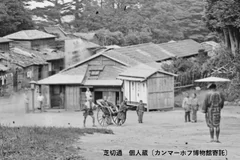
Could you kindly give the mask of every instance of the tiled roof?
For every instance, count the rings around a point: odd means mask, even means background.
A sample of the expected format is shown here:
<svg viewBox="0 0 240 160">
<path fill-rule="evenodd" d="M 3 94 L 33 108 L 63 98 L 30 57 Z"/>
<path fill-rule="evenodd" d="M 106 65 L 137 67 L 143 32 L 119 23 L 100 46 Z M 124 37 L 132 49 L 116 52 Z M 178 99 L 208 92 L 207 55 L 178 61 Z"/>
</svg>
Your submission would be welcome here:
<svg viewBox="0 0 240 160">
<path fill-rule="evenodd" d="M 5 38 L 1 38 L 0 36 L 0 43 L 5 43 L 13 41 L 12 40 Z"/>
<path fill-rule="evenodd" d="M 144 43 L 146 44 L 141 44 L 137 45 L 127 46 L 115 49 L 113 50 L 127 56 L 140 62 L 145 63 L 156 61 L 161 61 L 169 59 L 173 57 L 174 57 L 174 55 L 162 49 L 162 48 L 155 44 L 151 43 Z"/>
<path fill-rule="evenodd" d="M 6 38 L 14 40 L 29 40 L 42 39 L 51 38 L 55 38 L 56 36 L 40 31 L 36 30 L 24 30 L 17 32 L 6 36 L 2 38 Z"/>
<path fill-rule="evenodd" d="M 202 48 L 201 44 L 191 39 L 186 39 L 188 40 L 183 40 L 179 41 L 166 43 L 158 44 L 161 48 L 177 56 L 178 57 L 187 57 L 192 56 L 198 54 L 199 49 L 203 49 Z"/>
</svg>

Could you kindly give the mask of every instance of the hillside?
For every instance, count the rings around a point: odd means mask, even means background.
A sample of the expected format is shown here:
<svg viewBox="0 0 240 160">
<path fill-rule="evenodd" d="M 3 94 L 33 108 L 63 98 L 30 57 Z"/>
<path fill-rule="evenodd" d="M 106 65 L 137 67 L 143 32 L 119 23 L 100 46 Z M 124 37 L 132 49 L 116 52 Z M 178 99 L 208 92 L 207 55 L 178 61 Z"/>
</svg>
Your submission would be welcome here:
<svg viewBox="0 0 240 160">
<path fill-rule="evenodd" d="M 178 40 L 191 38 L 200 42 L 210 38 L 212 38 L 208 36 L 209 32 L 202 21 L 202 19 L 204 8 L 204 2 L 196 0 L 153 0 L 149 1 L 137 0 L 128 0 L 122 1 L 118 0 L 114 1 L 110 0 L 103 0 L 99 3 L 101 1 L 95 0 L 84 1 L 76 0 L 26 0 L 26 8 L 30 9 L 34 19 L 38 27 L 52 25 L 60 25 L 67 29 L 70 28 L 77 32 L 88 32 L 101 30 L 101 33 L 104 33 L 106 38 L 112 39 L 115 35 L 118 39 L 124 38 L 127 44 L 138 44 L 153 41 L 151 42 L 160 43 L 172 40 Z M 109 45 L 123 43 L 121 42 L 115 42 L 112 40 L 108 40 L 111 42 L 105 42 Z"/>
</svg>

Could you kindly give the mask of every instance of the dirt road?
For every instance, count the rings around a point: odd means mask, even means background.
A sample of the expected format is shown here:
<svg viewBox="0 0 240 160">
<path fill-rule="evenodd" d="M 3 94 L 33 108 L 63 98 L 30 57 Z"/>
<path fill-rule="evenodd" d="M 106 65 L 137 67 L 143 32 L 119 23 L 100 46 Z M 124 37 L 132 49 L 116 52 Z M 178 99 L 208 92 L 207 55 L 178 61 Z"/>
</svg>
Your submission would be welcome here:
<svg viewBox="0 0 240 160">
<path fill-rule="evenodd" d="M 139 160 L 140 159 L 176 160 L 180 159 L 225 160 L 240 160 L 240 107 L 225 107 L 222 112 L 221 134 L 220 137 L 221 144 L 213 143 L 209 143 L 209 133 L 202 113 L 198 113 L 198 123 L 185 123 L 183 117 L 183 110 L 178 110 L 166 112 L 153 112 L 145 113 L 144 118 L 144 124 L 137 124 L 137 117 L 135 111 L 129 111 L 126 122 L 122 127 L 112 126 L 107 127 L 114 131 L 115 135 L 87 135 L 81 138 L 75 145 L 79 145 L 82 150 L 80 153 L 88 160 L 119 160 L 124 159 L 128 160 L 133 159 Z M 81 112 L 57 112 L 35 113 L 25 114 L 23 104 L 16 105 L 0 100 L 0 107 L 2 107 L 0 114 L 0 123 L 5 125 L 14 126 L 44 126 L 67 127 L 82 127 L 83 117 Z M 216 157 L 208 156 L 192 156 L 193 152 L 190 156 L 183 156 L 176 154 L 169 156 L 169 151 L 179 152 L 190 150 L 227 150 L 227 156 Z M 109 156 L 103 156 L 103 150 L 122 150 L 123 156 L 119 157 Z M 129 156 L 129 150 L 141 150 L 148 150 L 148 157 L 133 156 Z M 161 156 L 152 156 L 152 150 L 160 151 Z M 91 119 L 87 118 L 87 127 L 92 125 Z"/>
<path fill-rule="evenodd" d="M 144 124 L 138 124 L 136 113 L 132 111 L 128 113 L 127 121 L 123 126 L 119 127 L 113 126 L 108 126 L 114 131 L 115 135 L 87 135 L 81 139 L 83 149 L 81 154 L 89 160 L 115 160 L 131 160 L 145 159 L 172 160 L 184 159 L 219 160 L 240 160 L 240 107 L 225 107 L 222 113 L 221 133 L 220 138 L 221 143 L 209 143 L 210 139 L 208 129 L 205 122 L 204 114 L 198 112 L 198 123 L 185 123 L 183 117 L 183 110 L 178 110 L 167 112 L 151 112 L 144 115 Z M 227 156 L 220 156 L 216 157 L 210 156 L 193 156 L 192 152 L 190 156 L 186 156 L 193 150 L 223 150 L 227 151 Z M 122 150 L 123 156 L 103 156 L 104 150 Z M 129 156 L 129 150 L 135 150 L 135 154 L 139 150 L 141 154 L 143 150 L 148 150 L 148 156 Z M 174 154 L 170 156 L 168 151 L 173 151 L 175 152 L 188 151 L 184 157 L 179 154 Z M 152 153 L 153 149 L 157 155 L 153 157 Z M 161 152 L 159 156 L 157 150 Z M 114 155 L 114 151 L 111 153 Z"/>
</svg>

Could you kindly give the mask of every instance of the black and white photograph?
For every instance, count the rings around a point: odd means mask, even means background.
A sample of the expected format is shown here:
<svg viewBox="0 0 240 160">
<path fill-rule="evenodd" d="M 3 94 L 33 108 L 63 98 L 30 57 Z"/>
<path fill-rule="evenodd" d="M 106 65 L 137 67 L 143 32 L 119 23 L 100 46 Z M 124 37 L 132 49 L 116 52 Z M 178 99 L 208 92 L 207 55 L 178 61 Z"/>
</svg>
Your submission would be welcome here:
<svg viewBox="0 0 240 160">
<path fill-rule="evenodd" d="M 240 0 L 0 0 L 0 160 L 240 160 L 240 6 Z"/>
</svg>

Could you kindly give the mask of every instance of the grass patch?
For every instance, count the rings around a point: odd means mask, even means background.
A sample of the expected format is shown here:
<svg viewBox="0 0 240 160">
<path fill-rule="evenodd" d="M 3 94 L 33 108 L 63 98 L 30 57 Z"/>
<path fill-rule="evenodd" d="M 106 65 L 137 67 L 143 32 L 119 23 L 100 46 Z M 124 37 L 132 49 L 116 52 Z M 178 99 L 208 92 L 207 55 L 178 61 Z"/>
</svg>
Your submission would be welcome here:
<svg viewBox="0 0 240 160">
<path fill-rule="evenodd" d="M 0 125 L 0 159 L 8 160 L 12 159 L 21 160 L 30 160 L 34 159 L 41 160 L 51 160 L 55 159 L 60 160 L 68 160 L 85 159 L 79 155 L 79 150 L 82 149 L 73 145 L 79 138 L 80 136 L 84 136 L 84 134 L 102 133 L 103 134 L 114 134 L 111 130 L 104 129 L 90 128 L 86 128 L 82 129 L 78 128 L 68 128 L 46 127 L 9 127 Z"/>
</svg>

